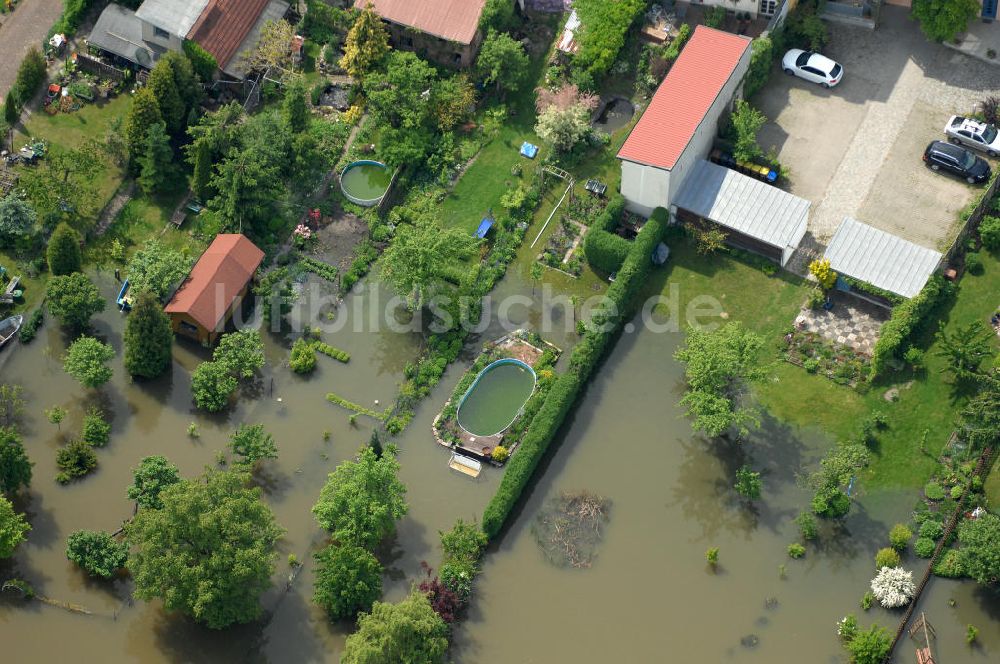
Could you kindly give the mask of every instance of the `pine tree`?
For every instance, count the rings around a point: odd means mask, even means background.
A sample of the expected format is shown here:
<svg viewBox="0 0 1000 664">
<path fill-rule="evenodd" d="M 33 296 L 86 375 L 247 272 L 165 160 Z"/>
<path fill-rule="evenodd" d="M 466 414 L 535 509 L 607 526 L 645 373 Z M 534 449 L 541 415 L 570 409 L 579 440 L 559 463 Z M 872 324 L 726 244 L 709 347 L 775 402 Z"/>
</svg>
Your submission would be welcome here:
<svg viewBox="0 0 1000 664">
<path fill-rule="evenodd" d="M 186 114 L 185 105 L 179 94 L 175 78 L 174 68 L 169 59 L 161 59 L 151 71 L 148 80 L 148 87 L 155 96 L 162 119 L 171 135 L 177 135 L 183 128 L 183 124 Z"/>
<path fill-rule="evenodd" d="M 344 48 L 344 55 L 341 59 L 339 65 L 355 78 L 362 78 L 389 52 L 388 34 L 380 16 L 376 13 L 373 7 L 369 4 L 360 14 L 347 35 Z"/>
<path fill-rule="evenodd" d="M 148 195 L 161 190 L 167 178 L 173 156 L 164 123 L 160 122 L 153 125 L 148 130 L 146 140 L 146 150 L 139 160 L 141 169 L 138 181 L 143 191 Z"/>
<path fill-rule="evenodd" d="M 299 133 L 303 131 L 308 127 L 309 119 L 309 112 L 305 98 L 305 88 L 300 78 L 290 83 L 287 87 L 283 103 L 283 112 L 286 122 L 293 133 Z"/>
<path fill-rule="evenodd" d="M 128 153 L 134 168 L 138 168 L 139 164 L 138 160 L 145 153 L 146 145 L 146 139 L 149 127 L 163 121 L 156 97 L 148 86 L 141 89 L 134 95 L 132 105 L 126 118 L 124 132 Z"/>
<path fill-rule="evenodd" d="M 197 141 L 193 149 L 193 170 L 191 182 L 192 191 L 199 200 L 204 201 L 211 197 L 211 189 L 210 185 L 212 174 L 212 150 L 208 138 L 203 138 Z"/>
<path fill-rule="evenodd" d="M 57 226 L 50 239 L 47 249 L 47 259 L 50 273 L 54 276 L 67 275 L 81 270 L 82 264 L 82 256 L 80 248 L 80 235 L 64 221 Z"/>
<path fill-rule="evenodd" d="M 154 296 L 148 292 L 142 292 L 138 296 L 131 312 L 127 319 L 124 337 L 124 366 L 130 375 L 146 378 L 154 378 L 163 374 L 170 367 L 173 336 L 169 320 Z"/>
</svg>

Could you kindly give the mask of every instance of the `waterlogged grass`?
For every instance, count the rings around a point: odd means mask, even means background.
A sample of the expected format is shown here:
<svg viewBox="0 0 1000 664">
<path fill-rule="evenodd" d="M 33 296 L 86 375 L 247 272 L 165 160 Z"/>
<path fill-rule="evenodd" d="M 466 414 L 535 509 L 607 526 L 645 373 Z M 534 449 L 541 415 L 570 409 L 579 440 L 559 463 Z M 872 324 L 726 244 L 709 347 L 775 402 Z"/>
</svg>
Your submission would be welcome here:
<svg viewBox="0 0 1000 664">
<path fill-rule="evenodd" d="M 954 385 L 944 371 L 945 359 L 936 356 L 935 324 L 916 340 L 919 347 L 926 349 L 926 369 L 916 374 L 904 370 L 860 392 L 782 361 L 782 333 L 791 324 L 806 295 L 806 289 L 796 278 L 783 273 L 769 277 L 759 269 L 724 254 L 698 256 L 690 240 L 672 240 L 670 265 L 650 286 L 648 295 L 659 293 L 669 298 L 674 287 L 682 318 L 691 301 L 706 294 L 720 302 L 724 314 L 700 317 L 702 323 L 736 320 L 766 337 L 763 361 L 771 363 L 770 380 L 754 387 L 754 394 L 760 405 L 780 420 L 796 426 L 821 429 L 835 441 L 858 435 L 860 421 L 875 410 L 885 413 L 888 423 L 873 451 L 873 462 L 862 478 L 866 488 L 920 488 L 936 467 L 936 459 L 952 432 L 958 411 L 970 396 L 968 391 Z M 985 271 L 982 276 L 964 275 L 955 298 L 938 311 L 940 327 L 950 332 L 975 320 L 987 320 L 997 305 L 1000 291 L 1000 259 L 983 254 Z M 889 389 L 899 390 L 895 402 L 885 399 Z"/>
</svg>

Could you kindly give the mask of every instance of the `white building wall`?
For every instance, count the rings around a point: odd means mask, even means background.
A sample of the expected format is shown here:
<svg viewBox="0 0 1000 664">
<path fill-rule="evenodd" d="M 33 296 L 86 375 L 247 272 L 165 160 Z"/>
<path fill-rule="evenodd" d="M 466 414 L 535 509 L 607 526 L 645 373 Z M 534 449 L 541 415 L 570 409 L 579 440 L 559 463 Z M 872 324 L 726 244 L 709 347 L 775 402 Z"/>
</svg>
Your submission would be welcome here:
<svg viewBox="0 0 1000 664">
<path fill-rule="evenodd" d="M 693 5 L 716 6 L 722 6 L 734 13 L 749 12 L 753 18 L 757 15 L 760 9 L 760 5 L 759 0 L 693 0 L 689 3 Z"/>
<path fill-rule="evenodd" d="M 142 34 L 143 40 L 163 47 L 170 50 L 181 52 L 183 46 L 181 37 L 168 33 L 165 37 L 162 33 L 157 35 L 157 30 L 152 24 L 147 21 L 142 21 Z"/>
<path fill-rule="evenodd" d="M 671 172 L 666 170 L 648 166 L 634 162 L 622 160 L 621 164 L 622 168 L 621 192 L 626 201 L 626 208 L 630 211 L 648 218 L 655 208 L 668 205 L 671 179 Z"/>
</svg>

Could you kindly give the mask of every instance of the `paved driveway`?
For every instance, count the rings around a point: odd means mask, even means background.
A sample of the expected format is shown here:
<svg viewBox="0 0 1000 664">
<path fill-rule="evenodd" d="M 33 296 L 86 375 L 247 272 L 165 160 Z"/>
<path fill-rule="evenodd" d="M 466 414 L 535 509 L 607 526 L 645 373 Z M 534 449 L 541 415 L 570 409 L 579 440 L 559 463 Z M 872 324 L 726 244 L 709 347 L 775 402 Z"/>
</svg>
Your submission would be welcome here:
<svg viewBox="0 0 1000 664">
<path fill-rule="evenodd" d="M 24 55 L 33 46 L 41 46 L 49 30 L 62 13 L 62 2 L 58 0 L 21 0 L 13 13 L 2 17 L 4 21 L 0 25 L 0 101 L 5 98 L 16 77 L 17 70 Z"/>
<path fill-rule="evenodd" d="M 791 169 L 790 191 L 814 202 L 809 229 L 815 239 L 825 244 L 846 215 L 932 248 L 944 250 L 957 230 L 956 216 L 978 190 L 956 179 L 927 170 L 920 157 L 928 142 L 943 137 L 942 129 L 949 114 L 972 112 L 983 97 L 1000 94 L 1000 67 L 972 59 L 937 44 L 928 43 L 904 8 L 883 6 L 881 26 L 875 32 L 830 23 L 832 39 L 826 54 L 845 65 L 843 84 L 829 92 L 799 79 L 777 74 L 753 101 L 770 119 L 761 132 L 761 145 L 778 149 L 779 160 Z"/>
</svg>

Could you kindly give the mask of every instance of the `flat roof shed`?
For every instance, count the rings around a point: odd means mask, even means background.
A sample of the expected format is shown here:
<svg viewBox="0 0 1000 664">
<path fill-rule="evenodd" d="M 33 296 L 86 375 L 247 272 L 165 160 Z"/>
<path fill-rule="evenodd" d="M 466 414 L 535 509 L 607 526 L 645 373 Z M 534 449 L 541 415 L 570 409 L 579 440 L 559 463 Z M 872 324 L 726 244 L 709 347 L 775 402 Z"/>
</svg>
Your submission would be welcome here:
<svg viewBox="0 0 1000 664">
<path fill-rule="evenodd" d="M 942 260 L 942 254 L 866 224 L 848 216 L 844 218 L 825 251 L 824 257 L 830 260 L 831 268 L 836 272 L 873 285 L 881 289 L 909 298 L 919 293 Z"/>
<path fill-rule="evenodd" d="M 735 171 L 704 160 L 698 160 L 673 203 L 679 209 L 716 223 L 742 236 L 746 240 L 735 244 L 752 244 L 748 248 L 757 250 L 756 244 L 766 245 L 777 251 L 763 253 L 770 255 L 784 265 L 805 234 L 811 205 L 809 201 Z"/>
</svg>

